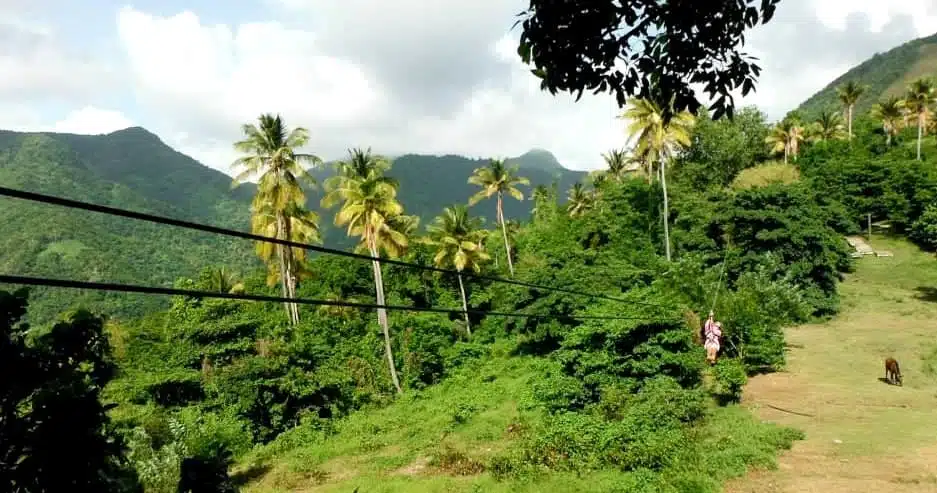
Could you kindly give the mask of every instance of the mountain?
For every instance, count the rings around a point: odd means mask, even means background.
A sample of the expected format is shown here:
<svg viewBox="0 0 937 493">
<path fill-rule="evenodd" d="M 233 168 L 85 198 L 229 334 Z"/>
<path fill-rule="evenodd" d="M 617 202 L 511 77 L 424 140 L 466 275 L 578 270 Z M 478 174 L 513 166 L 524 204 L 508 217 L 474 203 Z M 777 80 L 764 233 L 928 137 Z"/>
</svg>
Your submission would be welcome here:
<svg viewBox="0 0 937 493">
<path fill-rule="evenodd" d="M 919 77 L 932 77 L 937 75 L 937 33 L 905 43 L 884 53 L 878 53 L 845 73 L 800 105 L 799 110 L 809 114 L 814 114 L 824 109 L 841 107 L 836 95 L 836 88 L 849 80 L 855 80 L 869 87 L 856 104 L 856 114 L 866 113 L 875 102 L 886 96 L 902 95 L 911 81 Z"/>
<path fill-rule="evenodd" d="M 141 129 L 131 129 L 102 136 L 0 132 L 0 185 L 110 206 L 244 229 L 249 225 L 249 191 L 230 191 L 230 178 L 170 149 L 153 135 Z M 11 274 L 167 286 L 180 276 L 194 276 L 202 267 L 221 264 L 244 270 L 258 266 L 247 241 L 215 236 L 187 230 L 9 198 L 0 198 L 0 216 L 5 228 L 0 240 L 0 272 Z M 114 315 L 140 315 L 166 305 L 166 298 L 34 287 L 31 302 L 33 322 L 43 322 L 67 308 L 79 303 Z"/>
<path fill-rule="evenodd" d="M 426 224 L 441 212 L 444 207 L 459 203 L 465 203 L 479 188 L 466 182 L 475 169 L 487 165 L 488 159 L 473 159 L 455 155 L 442 156 L 407 154 L 394 159 L 388 175 L 398 180 L 400 186 L 399 197 L 406 213 L 420 216 L 422 225 Z M 563 168 L 552 154 L 546 151 L 531 151 L 519 157 L 506 160 L 506 164 L 519 166 L 519 174 L 529 179 L 531 183 L 530 187 L 521 187 L 526 194 L 523 202 L 507 197 L 504 202 L 505 217 L 509 219 L 528 219 L 531 210 L 530 193 L 537 185 L 550 186 L 555 180 L 559 191 L 564 192 L 586 177 L 586 173 Z M 320 210 L 323 229 L 323 239 L 326 245 L 351 248 L 355 241 L 347 238 L 343 229 L 331 227 L 332 212 Z M 494 200 L 481 202 L 472 208 L 473 214 L 484 217 L 487 224 L 494 225 L 496 216 Z M 334 172 L 333 166 L 325 166 L 313 172 L 320 185 Z M 321 195 L 321 186 L 317 191 L 308 193 L 310 207 L 317 206 Z"/>
<path fill-rule="evenodd" d="M 0 131 L 0 186 L 9 187 L 247 231 L 249 227 L 250 202 L 256 187 L 248 183 L 232 190 L 230 177 L 174 150 L 144 128 L 134 127 L 104 135 L 85 135 Z M 0 197 L 0 217 L 5 227 L 0 243 L 0 273 L 166 286 L 181 276 L 194 276 L 205 266 L 222 265 L 243 272 L 259 267 L 250 242 L 88 212 Z M 466 182 L 474 169 L 486 165 L 487 160 L 452 155 L 434 156 L 409 154 L 395 158 L 390 174 L 400 182 L 400 199 L 408 214 L 417 214 L 425 225 L 447 205 L 466 202 L 478 188 Z M 167 299 L 158 297 L 34 288 L 32 306 L 33 322 L 43 322 L 71 305 L 82 304 L 115 316 L 138 316 L 166 305 Z M 556 183 L 563 192 L 586 173 L 564 169 L 552 154 L 543 150 L 534 150 L 507 161 L 520 167 L 520 174 L 530 179 L 532 187 L 525 187 L 525 200 L 534 186 Z M 348 250 L 356 241 L 346 237 L 343 230 L 332 225 L 333 211 L 320 211 L 325 246 Z M 505 216 L 511 219 L 527 219 L 532 206 L 530 200 L 520 201 L 505 199 Z M 472 210 L 493 225 L 496 210 L 493 201 L 483 201 Z M 334 172 L 330 165 L 313 171 L 320 184 Z M 309 193 L 309 207 L 318 210 L 322 187 Z"/>
</svg>

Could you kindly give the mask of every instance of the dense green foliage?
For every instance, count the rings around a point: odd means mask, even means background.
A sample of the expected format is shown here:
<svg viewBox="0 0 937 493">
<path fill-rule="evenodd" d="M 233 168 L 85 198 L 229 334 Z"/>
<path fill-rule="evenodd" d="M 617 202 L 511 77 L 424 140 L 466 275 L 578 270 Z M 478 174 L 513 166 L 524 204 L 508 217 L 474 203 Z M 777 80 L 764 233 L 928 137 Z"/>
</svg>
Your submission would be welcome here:
<svg viewBox="0 0 937 493">
<path fill-rule="evenodd" d="M 116 371 L 102 321 L 85 311 L 70 313 L 44 333 L 31 333 L 28 325 L 20 322 L 27 309 L 27 289 L 12 293 L 0 291 L 0 370 L 4 376 L 0 383 L 0 487 L 5 491 L 140 491 L 135 476 L 123 457 L 120 437 L 115 434 L 98 396 Z"/>
<path fill-rule="evenodd" d="M 89 450 L 85 469 L 121 488 L 170 493 L 179 489 L 235 491 L 250 469 L 263 469 L 289 459 L 310 482 L 325 481 L 324 463 L 347 453 L 378 453 L 388 467 L 403 468 L 418 458 L 406 452 L 394 457 L 395 442 L 407 441 L 433 453 L 428 464 L 443 475 L 487 475 L 495 485 L 590 472 L 629 491 L 717 491 L 721 481 L 753 464 L 764 465 L 777 448 L 790 446 L 797 432 L 745 419 L 736 405 L 749 375 L 780 370 L 786 365 L 783 326 L 837 313 L 839 279 L 853 267 L 844 234 L 858 234 L 868 214 L 927 247 L 937 247 L 937 179 L 933 136 L 924 140 L 922 160 L 916 159 L 914 129 L 903 129 L 887 144 L 879 122 L 856 116 L 850 142 L 840 133 L 781 145 L 797 173 L 784 182 L 752 180 L 736 187 L 739 174 L 771 163 L 776 131 L 756 109 L 746 108 L 733 120 L 713 121 L 701 113 L 680 146 L 662 146 L 656 158 L 668 163 L 669 183 L 627 173 L 597 174 L 574 194 L 583 207 L 564 207 L 558 187 L 527 190 L 524 178 L 558 171 L 550 162 L 504 174 L 496 164 L 445 156 L 463 171 L 440 188 L 429 179 L 430 158 L 401 156 L 392 167 L 369 154 L 326 173 L 333 209 L 321 211 L 321 224 L 338 222 L 360 249 L 425 265 L 455 265 L 463 276 L 323 255 L 297 259 L 305 275 L 296 285 L 296 297 L 451 309 L 450 313 L 391 311 L 386 317 L 351 308 L 303 305 L 291 323 L 281 306 L 269 303 L 173 297 L 164 308 L 142 307 L 140 317 L 103 320 L 77 311 L 47 331 L 15 324 L 25 311 L 24 296 L 1 293 L 11 304 L 3 364 L 38 370 L 13 385 L 4 409 L 25 422 L 34 418 L 23 403 L 60 384 L 80 392 L 89 435 L 73 439 Z M 57 193 L 157 210 L 167 206 L 139 191 L 141 184 L 105 186 L 87 166 L 49 136 L 23 136 L 0 169 L 13 186 Z M 54 277 L 63 277 L 67 255 L 85 255 L 67 271 L 79 277 L 88 259 L 119 266 L 142 264 L 133 273 L 156 278 L 143 262 L 172 250 L 152 246 L 157 231 L 64 215 L 42 228 L 25 210 L 12 217 L 45 234 L 56 233 Z M 175 247 L 189 259 L 191 271 L 161 271 L 164 281 L 189 289 L 275 295 L 279 290 L 264 267 L 250 268 L 252 245 L 226 246 L 240 263 L 221 261 L 221 244 L 184 239 Z M 448 201 L 417 226 L 407 202 L 407 186 L 445 190 Z M 704 363 L 699 324 L 710 308 L 725 326 L 719 360 L 712 368 Z M 475 427 L 474 445 L 504 440 L 484 453 L 452 448 L 438 440 Z M 613 298 L 539 289 L 471 277 L 476 272 Z M 77 407 L 75 396 L 60 393 L 49 407 L 57 412 L 43 425 L 63 427 L 65 406 Z M 518 221 L 474 221 L 497 213 L 498 189 L 505 212 L 516 203 Z M 479 191 L 493 199 L 468 208 L 457 204 Z M 140 252 L 105 252 L 110 242 L 136 246 Z M 424 192 L 419 207 L 435 206 L 439 192 Z M 30 230 L 17 241 L 47 248 Z M 9 268 L 39 265 L 24 255 Z M 50 373 L 42 365 L 61 360 L 68 363 Z M 77 475 L 64 464 L 62 479 Z M 88 350 L 69 353 L 85 341 Z M 746 431 L 736 441 L 735 425 Z M 75 223 L 87 231 L 68 231 Z"/>
<path fill-rule="evenodd" d="M 840 76 L 807 100 L 797 108 L 807 114 L 815 115 L 824 110 L 841 107 L 836 91 L 846 81 L 857 81 L 868 88 L 856 102 L 855 115 L 867 113 L 874 103 L 890 95 L 901 95 L 910 81 L 914 78 L 937 70 L 937 34 L 910 41 L 883 53 L 878 53 Z"/>
</svg>

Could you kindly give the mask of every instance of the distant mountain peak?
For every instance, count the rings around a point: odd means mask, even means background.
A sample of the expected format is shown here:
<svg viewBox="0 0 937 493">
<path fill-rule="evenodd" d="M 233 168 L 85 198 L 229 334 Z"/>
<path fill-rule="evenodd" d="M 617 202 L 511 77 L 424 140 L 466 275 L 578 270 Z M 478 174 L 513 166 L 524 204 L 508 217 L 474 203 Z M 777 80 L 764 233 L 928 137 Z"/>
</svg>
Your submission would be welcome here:
<svg viewBox="0 0 937 493">
<path fill-rule="evenodd" d="M 518 165 L 519 167 L 540 169 L 550 171 L 565 169 L 551 152 L 541 148 L 534 148 L 519 156 L 508 160 L 509 163 Z"/>
<path fill-rule="evenodd" d="M 159 136 L 143 127 L 139 126 L 132 126 L 106 134 L 106 136 L 111 137 L 117 136 L 120 137 L 133 137 L 139 139 L 146 138 L 162 142 Z"/>
</svg>

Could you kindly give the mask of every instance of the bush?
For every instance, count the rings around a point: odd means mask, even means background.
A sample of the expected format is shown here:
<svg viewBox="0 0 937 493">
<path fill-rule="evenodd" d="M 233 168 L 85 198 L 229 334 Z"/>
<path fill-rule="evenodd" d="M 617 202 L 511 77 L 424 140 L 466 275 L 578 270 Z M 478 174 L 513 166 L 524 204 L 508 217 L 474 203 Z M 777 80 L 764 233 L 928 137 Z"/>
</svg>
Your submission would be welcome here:
<svg viewBox="0 0 937 493">
<path fill-rule="evenodd" d="M 932 204 L 927 206 L 922 215 L 913 223 L 910 235 L 911 239 L 923 247 L 929 250 L 937 250 L 937 204 Z"/>
<path fill-rule="evenodd" d="M 30 333 L 30 326 L 19 321 L 27 312 L 28 289 L 11 293 L 0 290 L 0 417 L 0 454 L 3 464 L 0 468 L 0 491 L 139 491 L 140 485 L 123 456 L 123 440 L 115 434 L 100 398 L 101 391 L 116 372 L 102 319 L 84 310 L 68 312 L 45 333 Z"/>
<path fill-rule="evenodd" d="M 714 379 L 713 394 L 722 405 L 729 403 L 736 403 L 740 401 L 742 396 L 744 386 L 747 382 L 747 377 L 745 365 L 737 359 L 733 358 L 720 358 L 714 366 L 714 370 L 713 375 Z"/>
<path fill-rule="evenodd" d="M 703 358 L 701 347 L 693 343 L 693 337 L 686 328 L 683 321 L 675 317 L 658 321 L 646 320 L 590 320 L 575 328 L 567 335 L 555 357 L 561 364 L 566 374 L 581 380 L 587 389 L 594 392 L 604 385 L 614 384 L 628 386 L 636 390 L 642 386 L 645 379 L 658 376 L 670 376 L 683 386 L 689 388 L 699 384 Z M 628 315 L 620 303 L 604 301 L 595 303 L 586 313 L 590 315 Z"/>
<path fill-rule="evenodd" d="M 582 472 L 612 466 L 625 470 L 651 469 L 660 470 L 670 465 L 688 441 L 689 425 L 703 418 L 705 411 L 705 395 L 698 389 L 685 390 L 674 378 L 660 376 L 648 380 L 640 391 L 616 406 L 621 419 L 609 421 L 597 413 L 561 412 L 547 418 L 531 431 L 519 448 L 492 462 L 492 469 L 497 474 L 505 475 L 532 466 L 542 466 L 553 470 Z"/>
</svg>

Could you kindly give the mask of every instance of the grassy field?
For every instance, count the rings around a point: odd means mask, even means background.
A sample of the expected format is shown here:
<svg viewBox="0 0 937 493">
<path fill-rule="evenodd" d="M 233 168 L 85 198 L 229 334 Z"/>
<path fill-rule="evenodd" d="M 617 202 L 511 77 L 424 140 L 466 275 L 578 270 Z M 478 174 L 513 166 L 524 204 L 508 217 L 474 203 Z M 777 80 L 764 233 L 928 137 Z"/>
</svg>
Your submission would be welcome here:
<svg viewBox="0 0 937 493">
<path fill-rule="evenodd" d="M 872 248 L 894 252 L 894 257 L 862 257 L 857 270 L 842 284 L 843 312 L 830 322 L 791 328 L 786 334 L 791 347 L 787 372 L 753 378 L 742 401 L 761 418 L 804 430 L 808 436 L 781 457 L 778 470 L 760 471 L 731 483 L 726 490 L 733 493 L 807 493 L 814 492 L 833 493 L 885 491 L 896 492 L 937 492 L 937 310 L 937 260 L 904 241 L 872 238 Z M 891 386 L 879 380 L 884 377 L 884 359 L 891 355 L 899 361 L 904 379 L 904 387 Z"/>
</svg>

